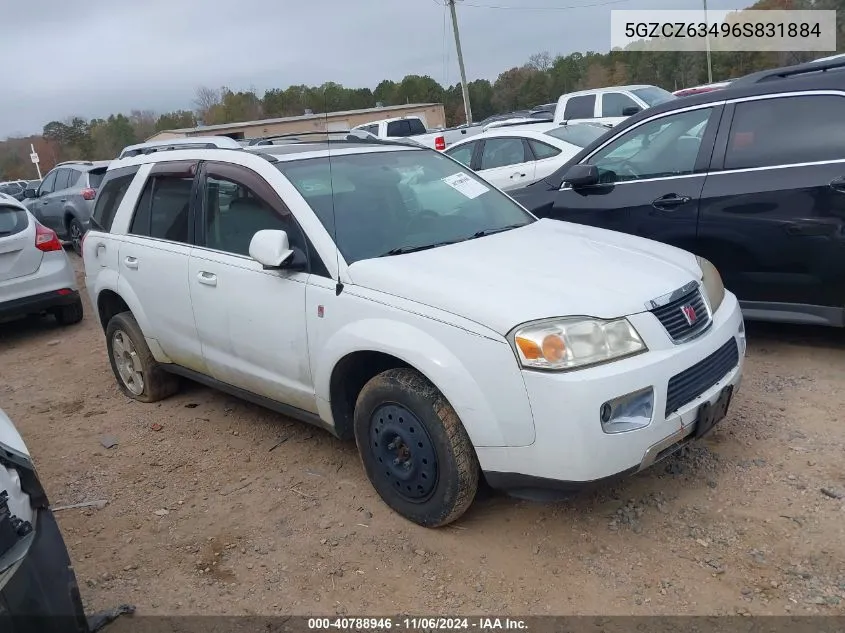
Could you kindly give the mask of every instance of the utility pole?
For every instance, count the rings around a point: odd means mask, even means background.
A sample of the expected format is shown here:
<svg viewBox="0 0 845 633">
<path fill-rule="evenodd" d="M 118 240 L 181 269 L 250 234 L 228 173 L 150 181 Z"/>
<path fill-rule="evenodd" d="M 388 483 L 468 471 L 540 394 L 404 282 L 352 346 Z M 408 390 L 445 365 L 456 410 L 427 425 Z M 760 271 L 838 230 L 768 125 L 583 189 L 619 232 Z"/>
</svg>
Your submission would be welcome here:
<svg viewBox="0 0 845 633">
<path fill-rule="evenodd" d="M 706 46 L 706 53 L 708 76 L 708 83 L 713 83 L 710 46 L 709 25 L 707 17 L 707 0 L 703 0 L 704 16 L 705 24 L 707 25 Z"/>
<path fill-rule="evenodd" d="M 467 125 L 472 124 L 472 116 L 469 95 L 468 87 L 459 35 L 456 13 L 455 0 L 447 0 L 450 9 L 456 46 L 457 56 L 461 77 L 462 91 Z"/>
</svg>

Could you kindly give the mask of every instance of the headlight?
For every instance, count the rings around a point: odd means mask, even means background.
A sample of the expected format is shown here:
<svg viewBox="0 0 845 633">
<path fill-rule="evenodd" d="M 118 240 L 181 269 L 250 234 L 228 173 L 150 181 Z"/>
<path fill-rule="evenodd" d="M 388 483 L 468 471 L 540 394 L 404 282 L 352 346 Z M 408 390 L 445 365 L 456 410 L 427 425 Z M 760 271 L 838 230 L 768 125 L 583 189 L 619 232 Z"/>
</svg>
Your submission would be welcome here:
<svg viewBox="0 0 845 633">
<path fill-rule="evenodd" d="M 636 354 L 648 350 L 638 333 L 627 319 L 604 320 L 586 317 L 573 317 L 547 320 L 521 326 L 512 333 L 511 341 L 522 367 L 551 370 L 566 370 L 595 364 Z"/>
<path fill-rule="evenodd" d="M 725 290 L 723 282 L 719 273 L 715 266 L 708 260 L 702 257 L 696 256 L 697 261 L 702 270 L 703 274 L 702 281 L 712 313 L 716 312 L 724 298 Z"/>
</svg>

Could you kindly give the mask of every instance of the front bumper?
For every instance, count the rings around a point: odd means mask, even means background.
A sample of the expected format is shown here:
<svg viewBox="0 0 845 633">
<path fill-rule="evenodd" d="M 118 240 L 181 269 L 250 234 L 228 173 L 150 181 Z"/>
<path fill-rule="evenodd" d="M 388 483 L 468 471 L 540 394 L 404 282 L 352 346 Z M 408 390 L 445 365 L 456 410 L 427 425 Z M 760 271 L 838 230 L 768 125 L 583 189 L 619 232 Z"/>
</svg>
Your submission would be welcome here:
<svg viewBox="0 0 845 633">
<path fill-rule="evenodd" d="M 49 509 L 38 510 L 35 523 L 34 538 L 26 555 L 11 567 L 0 574 L 0 630 L 4 633 L 88 633 L 89 629 L 84 611 L 78 586 L 65 544 L 53 515 Z"/>
<path fill-rule="evenodd" d="M 639 471 L 666 457 L 694 438 L 699 408 L 705 403 L 715 404 L 720 394 L 729 384 L 735 393 L 741 381 L 745 351 L 745 337 L 741 312 L 734 294 L 727 293 L 708 331 L 697 339 L 680 345 L 674 345 L 655 317 L 649 313 L 634 315 L 630 319 L 648 345 L 649 351 L 640 355 L 578 371 L 560 373 L 523 371 L 536 431 L 535 443 L 525 447 L 477 448 L 478 457 L 488 483 L 493 487 L 507 490 L 515 494 L 532 494 L 539 490 L 569 492 L 606 479 Z M 669 379 L 704 361 L 732 343 L 736 342 L 738 361 L 715 382 L 666 416 Z M 604 431 L 599 418 L 602 404 L 615 398 L 651 387 L 654 391 L 652 419 L 644 428 L 611 434 Z"/>
</svg>

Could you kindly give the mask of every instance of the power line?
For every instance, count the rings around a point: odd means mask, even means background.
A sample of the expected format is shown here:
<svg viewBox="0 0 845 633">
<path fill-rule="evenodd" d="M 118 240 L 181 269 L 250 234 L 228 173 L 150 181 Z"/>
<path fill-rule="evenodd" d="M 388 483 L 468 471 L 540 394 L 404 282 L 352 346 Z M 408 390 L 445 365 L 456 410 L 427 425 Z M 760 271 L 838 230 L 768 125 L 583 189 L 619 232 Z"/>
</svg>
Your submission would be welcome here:
<svg viewBox="0 0 845 633">
<path fill-rule="evenodd" d="M 628 2 L 631 0 L 606 0 L 608 1 L 562 7 L 538 7 L 491 5 L 477 4 L 467 2 L 461 2 L 461 6 L 478 8 L 506 10 L 541 11 L 553 11 L 570 10 L 584 8 L 603 6 Z"/>
</svg>

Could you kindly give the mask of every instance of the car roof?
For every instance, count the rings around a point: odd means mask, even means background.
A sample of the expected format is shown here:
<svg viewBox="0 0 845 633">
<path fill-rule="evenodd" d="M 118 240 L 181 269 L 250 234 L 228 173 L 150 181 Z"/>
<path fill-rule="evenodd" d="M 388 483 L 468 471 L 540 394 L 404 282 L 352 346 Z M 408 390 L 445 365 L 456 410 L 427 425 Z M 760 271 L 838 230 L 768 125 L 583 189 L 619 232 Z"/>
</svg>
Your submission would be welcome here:
<svg viewBox="0 0 845 633">
<path fill-rule="evenodd" d="M 25 206 L 20 202 L 13 197 L 7 194 L 0 192 L 0 203 L 4 206 L 12 206 L 21 210 L 27 211 Z"/>
<path fill-rule="evenodd" d="M 597 94 L 609 92 L 631 91 L 639 89 L 652 88 L 656 87 L 656 86 L 644 84 L 638 84 L 636 85 L 624 85 L 582 90 L 563 94 L 560 98 L 585 95 L 590 94 Z"/>
</svg>

